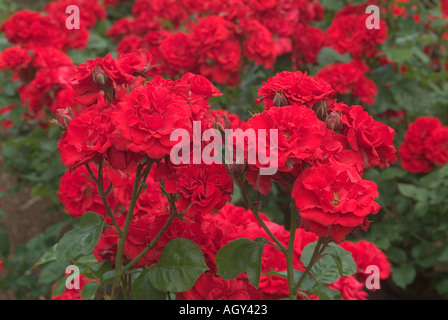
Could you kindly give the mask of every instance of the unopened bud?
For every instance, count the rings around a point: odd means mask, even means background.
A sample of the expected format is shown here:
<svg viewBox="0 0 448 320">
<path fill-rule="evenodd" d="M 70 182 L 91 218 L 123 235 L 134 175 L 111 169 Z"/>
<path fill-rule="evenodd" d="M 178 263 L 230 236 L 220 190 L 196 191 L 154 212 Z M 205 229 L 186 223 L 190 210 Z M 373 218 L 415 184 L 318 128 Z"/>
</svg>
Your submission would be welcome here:
<svg viewBox="0 0 448 320">
<path fill-rule="evenodd" d="M 245 172 L 247 169 L 247 165 L 246 163 L 242 164 L 238 164 L 234 163 L 236 164 L 229 164 L 229 168 L 232 173 L 234 179 L 237 184 L 244 183 L 245 179 L 244 178 Z"/>
<path fill-rule="evenodd" d="M 338 112 L 334 111 L 332 111 L 328 116 L 326 120 L 327 127 L 332 130 L 334 131 L 338 131 L 342 129 L 342 121 L 341 116 Z"/>
<path fill-rule="evenodd" d="M 312 108 L 316 115 L 319 120 L 325 121 L 327 117 L 328 107 L 328 105 L 326 101 L 320 101 L 315 104 L 314 104 L 313 108 Z"/>
<path fill-rule="evenodd" d="M 102 67 L 97 65 L 94 70 L 92 74 L 92 78 L 94 83 L 98 85 L 103 87 L 105 86 L 107 82 L 108 76 L 106 72 Z"/>
<path fill-rule="evenodd" d="M 283 92 L 276 92 L 276 93 L 273 100 L 273 106 L 281 107 L 289 105 L 289 103 L 286 97 Z"/>
<path fill-rule="evenodd" d="M 62 130 L 66 130 L 70 121 L 74 116 L 73 111 L 69 108 L 61 108 L 56 110 L 56 118 L 53 122 L 57 124 Z"/>
<path fill-rule="evenodd" d="M 220 135 L 225 135 L 225 132 L 224 127 L 218 122 L 216 120 L 213 124 L 213 128 L 217 130 L 222 134 Z"/>
</svg>

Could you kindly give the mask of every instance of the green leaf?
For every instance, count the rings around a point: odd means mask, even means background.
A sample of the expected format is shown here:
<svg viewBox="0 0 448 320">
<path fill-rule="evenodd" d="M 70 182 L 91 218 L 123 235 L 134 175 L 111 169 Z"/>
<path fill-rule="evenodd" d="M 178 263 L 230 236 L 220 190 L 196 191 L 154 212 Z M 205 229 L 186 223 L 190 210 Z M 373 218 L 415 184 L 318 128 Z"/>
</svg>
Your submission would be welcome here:
<svg viewBox="0 0 448 320">
<path fill-rule="evenodd" d="M 338 11 L 342 9 L 346 5 L 344 0 L 321 0 L 320 2 L 323 7 L 328 10 L 333 11 Z"/>
<path fill-rule="evenodd" d="M 401 194 L 412 199 L 419 201 L 426 201 L 429 197 L 429 191 L 422 188 L 420 188 L 412 184 L 408 184 L 398 183 L 397 186 Z"/>
<path fill-rule="evenodd" d="M 64 234 L 57 246 L 55 254 L 58 261 L 69 261 L 81 255 L 86 255 L 92 252 L 100 237 L 103 227 L 104 222 L 101 216 L 93 212 L 89 212 L 84 214 L 81 218 L 79 225 L 72 230 Z"/>
<path fill-rule="evenodd" d="M 339 300 L 341 299 L 341 295 L 339 291 L 331 289 L 327 286 L 323 284 L 318 284 L 312 289 L 311 289 L 310 293 L 319 296 L 320 300 Z"/>
<path fill-rule="evenodd" d="M 405 263 L 407 259 L 405 251 L 403 249 L 396 247 L 392 247 L 387 250 L 387 256 L 391 262 L 393 262 L 399 264 L 403 264 Z"/>
<path fill-rule="evenodd" d="M 209 268 L 205 265 L 204 257 L 200 248 L 192 241 L 182 238 L 178 238 L 172 240 L 166 245 L 156 266 L 148 271 L 150 280 L 152 284 L 157 290 L 165 292 L 183 292 L 191 289 L 200 275 Z"/>
<path fill-rule="evenodd" d="M 48 264 L 43 267 L 41 272 L 39 276 L 39 283 L 42 284 L 52 284 L 58 280 L 61 276 L 64 276 L 66 268 L 66 264 L 59 262 L 54 261 L 54 262 Z"/>
<path fill-rule="evenodd" d="M 86 283 L 82 289 L 81 296 L 83 300 L 88 300 L 93 299 L 99 287 L 99 282 L 95 281 L 90 281 Z"/>
<path fill-rule="evenodd" d="M 412 266 L 403 266 L 399 267 L 394 267 L 392 271 L 392 278 L 396 285 L 404 289 L 415 280 L 416 274 L 416 269 Z"/>
<path fill-rule="evenodd" d="M 448 295 L 448 279 L 444 279 L 438 283 L 435 287 L 436 290 L 438 294 L 443 295 Z"/>
<path fill-rule="evenodd" d="M 10 246 L 8 234 L 3 226 L 4 225 L 0 225 L 0 257 L 6 258 L 9 254 Z"/>
<path fill-rule="evenodd" d="M 316 283 L 313 279 L 308 273 L 299 288 L 299 289 L 304 291 L 308 291 L 316 285 Z M 287 272 L 285 271 L 280 272 L 274 271 L 269 271 L 271 272 L 263 273 L 263 275 L 268 276 L 277 276 L 282 278 L 287 279 Z M 294 269 L 294 282 L 297 283 L 301 276 L 302 276 L 303 272 L 298 270 Z"/>
<path fill-rule="evenodd" d="M 131 296 L 132 300 L 166 300 L 166 292 L 161 292 L 155 289 L 152 284 L 150 280 L 148 270 L 143 270 L 136 279 L 132 282 Z"/>
<path fill-rule="evenodd" d="M 351 253 L 342 248 L 335 243 L 330 243 L 325 249 L 322 254 L 322 256 L 311 268 L 310 272 L 316 282 L 331 284 L 342 276 L 350 276 L 356 273 L 357 267 Z M 317 240 L 316 242 L 309 244 L 304 248 L 301 256 L 301 260 L 304 265 L 308 266 L 317 243 Z"/>
<path fill-rule="evenodd" d="M 351 56 L 347 53 L 342 55 L 331 47 L 323 47 L 320 51 L 317 58 L 317 61 L 319 65 L 324 66 L 337 62 L 346 63 L 351 61 Z"/>
<path fill-rule="evenodd" d="M 47 263 L 53 261 L 57 260 L 55 253 L 56 251 L 57 244 L 54 245 L 54 246 L 50 248 L 47 252 L 45 252 L 33 266 L 33 268 Z"/>
<path fill-rule="evenodd" d="M 258 288 L 261 271 L 261 261 L 264 247 L 267 243 L 267 239 L 260 237 L 253 241 L 246 238 L 237 239 L 230 242 L 219 250 L 216 256 L 217 274 L 220 275 L 227 280 L 235 278 L 240 274 L 246 271 L 248 279 L 255 288 Z"/>
<path fill-rule="evenodd" d="M 66 277 L 61 277 L 56 283 L 52 291 L 52 296 L 56 297 L 57 296 L 61 295 L 65 292 L 66 288 Z"/>
<path fill-rule="evenodd" d="M 385 48 L 384 51 L 387 57 L 392 61 L 398 63 L 402 63 L 404 62 L 412 56 L 415 50 L 411 47 L 406 47 L 402 48 L 398 47 L 392 47 L 390 48 Z"/>
</svg>

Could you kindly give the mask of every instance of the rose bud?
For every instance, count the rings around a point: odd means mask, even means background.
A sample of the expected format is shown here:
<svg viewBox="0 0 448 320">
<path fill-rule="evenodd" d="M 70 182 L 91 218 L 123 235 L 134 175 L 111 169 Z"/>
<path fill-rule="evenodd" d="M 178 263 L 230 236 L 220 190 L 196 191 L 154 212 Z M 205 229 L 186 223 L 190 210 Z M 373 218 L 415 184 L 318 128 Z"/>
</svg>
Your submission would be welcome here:
<svg viewBox="0 0 448 320">
<path fill-rule="evenodd" d="M 247 163 L 243 163 L 245 164 L 229 164 L 229 168 L 232 174 L 234 179 L 237 184 L 240 184 L 245 182 L 244 176 L 247 169 Z"/>
<path fill-rule="evenodd" d="M 276 92 L 272 103 L 273 103 L 273 106 L 281 107 L 289 105 L 289 103 L 286 97 L 283 92 Z"/>
<path fill-rule="evenodd" d="M 105 70 L 101 67 L 95 66 L 95 68 L 92 74 L 92 76 L 93 82 L 101 87 L 103 87 L 105 86 L 107 82 L 108 76 Z"/>
<path fill-rule="evenodd" d="M 342 127 L 342 121 L 341 116 L 338 112 L 334 111 L 332 111 L 328 116 L 325 122 L 326 122 L 328 128 L 334 131 L 339 131 Z"/>
<path fill-rule="evenodd" d="M 62 130 L 66 130 L 67 127 L 71 119 L 75 117 L 74 116 L 73 111 L 69 108 L 58 108 L 56 112 L 56 119 L 53 120 L 53 122 L 57 124 Z"/>
<path fill-rule="evenodd" d="M 315 104 L 314 104 L 313 108 L 312 108 L 316 115 L 319 120 L 325 121 L 327 117 L 328 107 L 327 101 L 320 101 Z"/>
</svg>

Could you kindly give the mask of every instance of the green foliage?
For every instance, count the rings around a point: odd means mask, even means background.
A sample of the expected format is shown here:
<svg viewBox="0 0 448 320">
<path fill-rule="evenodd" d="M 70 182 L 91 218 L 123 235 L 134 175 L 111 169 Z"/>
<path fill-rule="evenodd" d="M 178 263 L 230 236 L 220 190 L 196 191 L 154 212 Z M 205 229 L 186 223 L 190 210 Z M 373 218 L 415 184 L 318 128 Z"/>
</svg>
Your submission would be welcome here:
<svg viewBox="0 0 448 320">
<path fill-rule="evenodd" d="M 156 290 L 164 292 L 183 292 L 191 289 L 200 275 L 208 269 L 201 250 L 194 242 L 183 238 L 177 238 L 170 241 L 163 249 L 162 255 L 157 264 L 149 269 L 148 274 L 150 281 Z"/>
<path fill-rule="evenodd" d="M 30 299 L 34 300 L 44 297 L 48 299 L 51 287 L 59 277 L 63 276 L 66 266 L 60 264 L 54 259 L 48 259 L 52 254 L 46 254 L 49 263 L 56 263 L 40 269 L 36 262 L 55 245 L 62 230 L 68 226 L 71 221 L 66 219 L 49 227 L 43 232 L 18 247 L 15 251 L 13 256 L 7 256 L 0 257 L 4 264 L 2 272 L 6 275 L 0 281 L 0 289 L 4 291 L 14 290 L 17 299 Z M 43 259 L 39 262 L 43 265 Z M 5 244 L 1 241 L 0 244 Z"/>
<path fill-rule="evenodd" d="M 265 238 L 259 237 L 252 241 L 252 240 L 245 238 L 236 239 L 230 242 L 219 250 L 216 256 L 217 274 L 220 275 L 227 280 L 235 278 L 241 273 L 246 272 L 249 281 L 257 288 L 260 280 L 261 268 L 261 261 L 264 247 L 268 242 Z"/>
<path fill-rule="evenodd" d="M 61 262 L 70 261 L 76 258 L 80 255 L 86 255 L 92 252 L 100 237 L 104 224 L 102 217 L 97 214 L 92 212 L 88 212 L 83 215 L 80 220 L 78 226 L 64 234 L 64 235 L 58 243 L 55 250 L 56 259 Z"/>
<path fill-rule="evenodd" d="M 320 258 L 313 266 L 310 271 L 313 278 L 316 283 L 330 284 L 337 280 L 342 276 L 350 276 L 356 273 L 356 265 L 350 252 L 346 251 L 335 243 L 330 243 L 322 253 Z M 306 266 L 310 263 L 313 253 L 318 242 L 313 242 L 305 247 L 302 252 L 301 259 L 302 263 Z"/>
</svg>

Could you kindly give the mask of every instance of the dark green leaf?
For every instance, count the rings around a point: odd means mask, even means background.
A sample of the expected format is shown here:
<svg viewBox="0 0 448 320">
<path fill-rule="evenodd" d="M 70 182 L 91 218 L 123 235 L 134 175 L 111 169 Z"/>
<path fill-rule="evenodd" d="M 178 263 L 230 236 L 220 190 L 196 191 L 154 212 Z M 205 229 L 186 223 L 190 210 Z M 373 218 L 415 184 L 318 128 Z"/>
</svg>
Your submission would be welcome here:
<svg viewBox="0 0 448 320">
<path fill-rule="evenodd" d="M 143 270 L 137 278 L 133 281 L 132 285 L 131 294 L 131 298 L 134 300 L 166 300 L 166 292 L 161 292 L 155 289 L 152 284 L 150 280 L 148 270 Z"/>
<path fill-rule="evenodd" d="M 222 276 L 225 279 L 233 279 L 243 272 L 247 272 L 248 279 L 257 289 L 259 284 L 261 269 L 261 260 L 264 247 L 268 241 L 264 238 L 260 237 L 253 241 L 246 238 L 237 239 L 230 242 L 219 250 L 216 256 L 217 274 Z"/>
<path fill-rule="evenodd" d="M 86 283 L 82 289 L 81 296 L 83 300 L 88 300 L 94 298 L 95 295 L 99 287 L 99 283 L 95 281 L 90 281 Z"/>
<path fill-rule="evenodd" d="M 413 282 L 416 276 L 416 269 L 412 266 L 400 266 L 402 267 L 397 267 L 393 268 L 392 273 L 392 278 L 396 285 L 404 289 L 410 284 Z"/>
<path fill-rule="evenodd" d="M 170 241 L 163 250 L 162 255 L 156 266 L 148 271 L 151 282 L 157 290 L 165 292 L 183 292 L 191 289 L 200 275 L 208 269 L 201 250 L 194 242 L 183 238 L 178 238 Z"/>
<path fill-rule="evenodd" d="M 81 255 L 86 255 L 92 252 L 100 237 L 103 227 L 104 222 L 101 216 L 92 212 L 88 212 L 83 215 L 78 226 L 64 235 L 59 242 L 56 248 L 56 257 L 58 261 L 69 261 Z"/>
<path fill-rule="evenodd" d="M 356 273 L 357 267 L 350 252 L 346 251 L 335 243 L 330 243 L 325 249 L 322 254 L 322 256 L 311 268 L 310 272 L 316 282 L 331 284 L 342 276 L 350 276 Z M 317 243 L 315 242 L 307 245 L 302 251 L 301 260 L 304 265 L 308 266 Z"/>
</svg>

